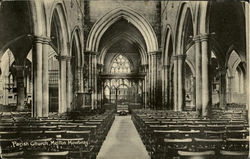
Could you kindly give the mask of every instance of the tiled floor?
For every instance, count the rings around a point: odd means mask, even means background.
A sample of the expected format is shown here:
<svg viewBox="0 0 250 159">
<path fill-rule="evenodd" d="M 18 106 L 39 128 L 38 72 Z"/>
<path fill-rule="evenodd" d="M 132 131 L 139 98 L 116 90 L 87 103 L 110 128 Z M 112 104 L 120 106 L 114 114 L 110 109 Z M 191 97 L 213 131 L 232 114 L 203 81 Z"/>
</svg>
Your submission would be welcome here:
<svg viewBox="0 0 250 159">
<path fill-rule="evenodd" d="M 131 116 L 116 116 L 116 117 L 112 126 L 105 140 L 97 157 L 97 159 L 148 159 L 150 158 L 147 152 L 145 147 L 142 142 L 140 137 L 131 119 Z"/>
</svg>

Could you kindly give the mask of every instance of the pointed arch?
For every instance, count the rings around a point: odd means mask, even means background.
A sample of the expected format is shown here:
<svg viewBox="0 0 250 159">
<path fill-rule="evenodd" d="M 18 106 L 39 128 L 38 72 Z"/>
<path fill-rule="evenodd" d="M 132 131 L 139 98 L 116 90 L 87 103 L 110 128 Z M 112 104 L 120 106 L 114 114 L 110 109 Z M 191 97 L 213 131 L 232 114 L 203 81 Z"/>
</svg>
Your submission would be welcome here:
<svg viewBox="0 0 250 159">
<path fill-rule="evenodd" d="M 146 64 L 147 56 L 146 57 L 146 52 L 142 45 L 141 45 L 139 40 L 134 36 L 126 33 L 122 33 L 118 35 L 116 33 L 112 38 L 111 36 L 111 40 L 107 41 L 104 45 L 105 47 L 102 49 L 98 58 L 98 63 L 100 64 L 104 64 L 104 60 L 107 52 L 112 45 L 122 39 L 127 41 L 131 44 L 135 44 L 133 43 L 139 44 L 135 46 L 139 47 L 138 48 L 140 55 L 141 58 L 141 62 L 142 64 Z"/>
<path fill-rule="evenodd" d="M 71 50 L 70 48 L 70 55 L 71 57 L 76 56 L 77 60 L 77 66 L 79 67 L 83 65 L 83 57 L 82 53 L 81 49 L 82 51 L 81 41 L 80 34 L 80 30 L 78 26 L 74 28 L 72 32 L 70 44 L 71 48 L 70 46 Z M 71 54 L 73 53 L 73 48 L 74 50 L 73 46 L 77 47 L 75 48 L 76 50 L 76 55 Z"/>
<path fill-rule="evenodd" d="M 171 27 L 168 24 L 167 28 L 165 40 L 164 45 L 163 63 L 165 65 L 170 65 L 170 61 L 174 51 L 173 48 L 174 50 L 173 36 Z"/>
<path fill-rule="evenodd" d="M 194 23 L 195 25 L 194 20 L 192 8 L 190 7 L 189 3 L 184 2 L 179 9 L 178 19 L 176 25 L 176 30 L 175 41 L 176 39 L 175 48 L 176 48 L 175 51 L 176 54 L 184 54 L 185 48 L 186 47 L 185 44 L 186 39 L 189 38 L 187 34 L 188 32 L 187 28 L 188 30 L 189 28 L 187 27 L 191 27 L 192 35 L 190 36 L 194 36 L 194 27 L 195 29 Z M 191 23 L 191 26 L 187 25 L 190 23 Z M 188 21 L 191 20 L 191 22 Z"/>
<path fill-rule="evenodd" d="M 117 21 L 122 18 L 126 19 L 126 20 L 132 24 L 139 30 L 143 37 L 145 41 L 147 49 L 147 52 L 151 52 L 159 50 L 158 49 L 158 44 L 155 32 L 150 24 L 143 16 L 139 14 L 135 11 L 130 8 L 126 7 L 121 7 L 113 10 L 109 12 L 97 21 L 92 28 L 88 37 L 86 46 L 86 50 L 89 51 L 93 51 L 97 52 L 98 51 L 99 43 L 101 39 L 102 36 L 109 27 Z"/>
<path fill-rule="evenodd" d="M 68 25 L 65 11 L 65 7 L 64 7 L 63 3 L 57 2 L 58 3 L 54 3 L 52 9 L 51 13 L 47 27 L 49 37 L 51 37 L 52 27 L 53 23 L 55 23 L 56 27 L 56 28 L 58 31 L 59 37 L 61 48 L 59 48 L 59 52 L 61 55 L 65 55 L 69 54 L 68 48 L 69 38 L 70 32 L 69 34 L 69 29 Z M 53 21 L 56 20 L 56 22 Z"/>
</svg>

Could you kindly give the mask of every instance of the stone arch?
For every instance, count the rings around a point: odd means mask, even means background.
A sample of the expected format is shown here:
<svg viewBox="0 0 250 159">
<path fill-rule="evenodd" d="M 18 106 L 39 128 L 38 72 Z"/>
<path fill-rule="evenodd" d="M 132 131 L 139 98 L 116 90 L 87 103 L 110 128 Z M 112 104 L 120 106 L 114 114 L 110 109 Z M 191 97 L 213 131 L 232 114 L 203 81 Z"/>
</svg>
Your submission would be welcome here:
<svg viewBox="0 0 250 159">
<path fill-rule="evenodd" d="M 141 62 L 142 64 L 146 64 L 147 59 L 146 52 L 142 45 L 140 45 L 140 43 L 140 41 L 135 37 L 125 33 L 121 33 L 123 34 L 119 34 L 119 36 L 114 35 L 111 39 L 110 41 L 106 42 L 105 47 L 102 49 L 98 58 L 98 63 L 100 64 L 104 64 L 104 60 L 107 52 L 110 47 L 115 43 L 122 39 L 127 41 L 131 44 L 135 43 L 139 44 L 139 45 L 136 46 L 138 47 L 141 58 Z"/>
<path fill-rule="evenodd" d="M 72 32 L 70 44 L 70 56 L 74 56 L 72 55 L 72 51 L 73 43 L 75 43 L 77 51 L 77 65 L 78 67 L 83 66 L 83 57 L 81 49 L 82 50 L 81 42 L 80 33 L 80 29 L 77 25 L 73 30 Z"/>
<path fill-rule="evenodd" d="M 81 87 L 83 86 L 82 82 L 83 78 L 82 71 L 82 67 L 84 63 L 83 61 L 84 59 L 82 52 L 81 40 L 80 35 L 80 30 L 78 26 L 76 26 L 72 32 L 70 46 L 70 53 L 71 59 L 70 64 L 71 62 L 70 68 L 71 68 L 68 72 L 70 77 L 67 78 L 70 79 L 71 79 L 72 76 L 72 80 L 68 80 L 69 84 L 67 85 L 73 85 L 72 90 L 68 93 L 72 94 L 78 92 L 82 92 L 83 88 Z"/>
<path fill-rule="evenodd" d="M 113 10 L 109 12 L 97 21 L 92 28 L 88 37 L 86 46 L 86 50 L 89 51 L 93 51 L 97 52 L 98 50 L 100 40 L 102 36 L 109 27 L 117 21 L 122 18 L 126 19 L 127 20 L 132 24 L 140 31 L 143 36 L 146 43 L 147 51 L 148 52 L 158 51 L 158 44 L 156 36 L 154 31 L 152 27 L 148 21 L 141 15 L 135 11 L 127 7 L 121 7 Z"/>
<path fill-rule="evenodd" d="M 69 54 L 68 48 L 69 38 L 69 28 L 68 26 L 66 14 L 64 5 L 62 4 L 64 3 L 57 2 L 59 3 L 54 3 L 52 8 L 51 13 L 49 20 L 49 22 L 47 26 L 48 36 L 51 37 L 51 26 L 53 22 L 53 18 L 55 18 L 58 31 L 59 34 L 61 38 L 59 39 L 61 39 L 60 44 L 61 42 L 61 47 L 59 51 L 59 54 L 64 56 L 68 56 Z"/>
<path fill-rule="evenodd" d="M 168 24 L 167 29 L 167 30 L 164 43 L 164 47 L 163 62 L 164 65 L 170 65 L 170 61 L 174 51 L 173 48 L 174 50 L 174 43 L 172 31 L 171 27 Z M 171 49 L 172 47 L 172 51 L 170 55 L 169 50 L 170 49 Z"/>
<path fill-rule="evenodd" d="M 190 7 L 189 3 L 182 3 L 179 9 L 178 14 L 176 26 L 175 43 L 175 54 L 184 54 L 185 48 L 184 44 L 185 36 L 187 32 L 187 28 L 186 24 L 188 24 L 188 19 L 191 18 L 191 24 L 193 35 L 191 36 L 194 36 L 194 27 L 195 29 L 194 23 L 195 25 L 194 20 L 192 8 Z M 187 38 L 189 38 L 188 36 Z"/>
<path fill-rule="evenodd" d="M 225 64 L 227 67 L 228 63 L 228 62 L 231 56 L 231 54 L 235 52 L 238 56 L 241 61 L 245 61 L 245 57 L 241 55 L 243 54 L 240 53 L 240 49 L 239 49 L 234 45 L 232 44 L 229 48 L 226 54 Z"/>
</svg>

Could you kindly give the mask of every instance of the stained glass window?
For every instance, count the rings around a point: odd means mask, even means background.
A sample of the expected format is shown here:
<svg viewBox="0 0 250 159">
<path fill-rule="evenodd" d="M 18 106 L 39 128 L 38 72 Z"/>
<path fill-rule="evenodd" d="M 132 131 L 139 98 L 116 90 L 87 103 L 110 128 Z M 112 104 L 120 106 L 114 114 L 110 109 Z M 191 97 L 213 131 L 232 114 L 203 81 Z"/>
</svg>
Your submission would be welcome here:
<svg viewBox="0 0 250 159">
<path fill-rule="evenodd" d="M 127 58 L 121 55 L 119 55 L 113 62 L 111 66 L 111 69 L 110 70 L 112 74 L 118 74 L 125 73 L 129 73 L 131 72 L 130 63 Z"/>
</svg>

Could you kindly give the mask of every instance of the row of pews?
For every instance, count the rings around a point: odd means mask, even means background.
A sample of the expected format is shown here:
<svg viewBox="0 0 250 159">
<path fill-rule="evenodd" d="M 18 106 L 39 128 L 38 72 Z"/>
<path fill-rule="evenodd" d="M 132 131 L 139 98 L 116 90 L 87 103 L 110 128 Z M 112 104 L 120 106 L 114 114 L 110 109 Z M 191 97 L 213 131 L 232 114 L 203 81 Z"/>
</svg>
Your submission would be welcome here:
<svg viewBox="0 0 250 159">
<path fill-rule="evenodd" d="M 190 158 L 194 159 L 196 157 L 200 159 L 211 158 L 224 159 L 228 158 L 247 159 L 249 151 L 249 128 L 247 116 L 237 115 L 238 113 L 247 114 L 244 112 L 221 111 L 213 112 L 213 116 L 221 115 L 218 119 L 212 118 L 211 119 L 199 118 L 196 112 L 178 112 L 172 111 L 150 110 L 132 110 L 132 119 L 140 135 L 145 146 L 151 157 L 159 159 L 164 158 Z M 231 118 L 228 118 L 228 112 Z"/>
<path fill-rule="evenodd" d="M 80 116 L 73 119 L 69 118 L 66 116 L 54 116 L 46 118 L 33 118 L 28 116 L 30 115 L 23 113 L 15 113 L 1 114 L 0 123 L 0 142 L 1 146 L 0 153 L 0 158 L 33 158 L 31 159 L 54 158 L 79 158 L 84 159 L 86 158 L 91 159 L 96 157 L 105 138 L 114 120 L 114 110 L 106 110 L 104 113 L 87 116 Z"/>
</svg>

